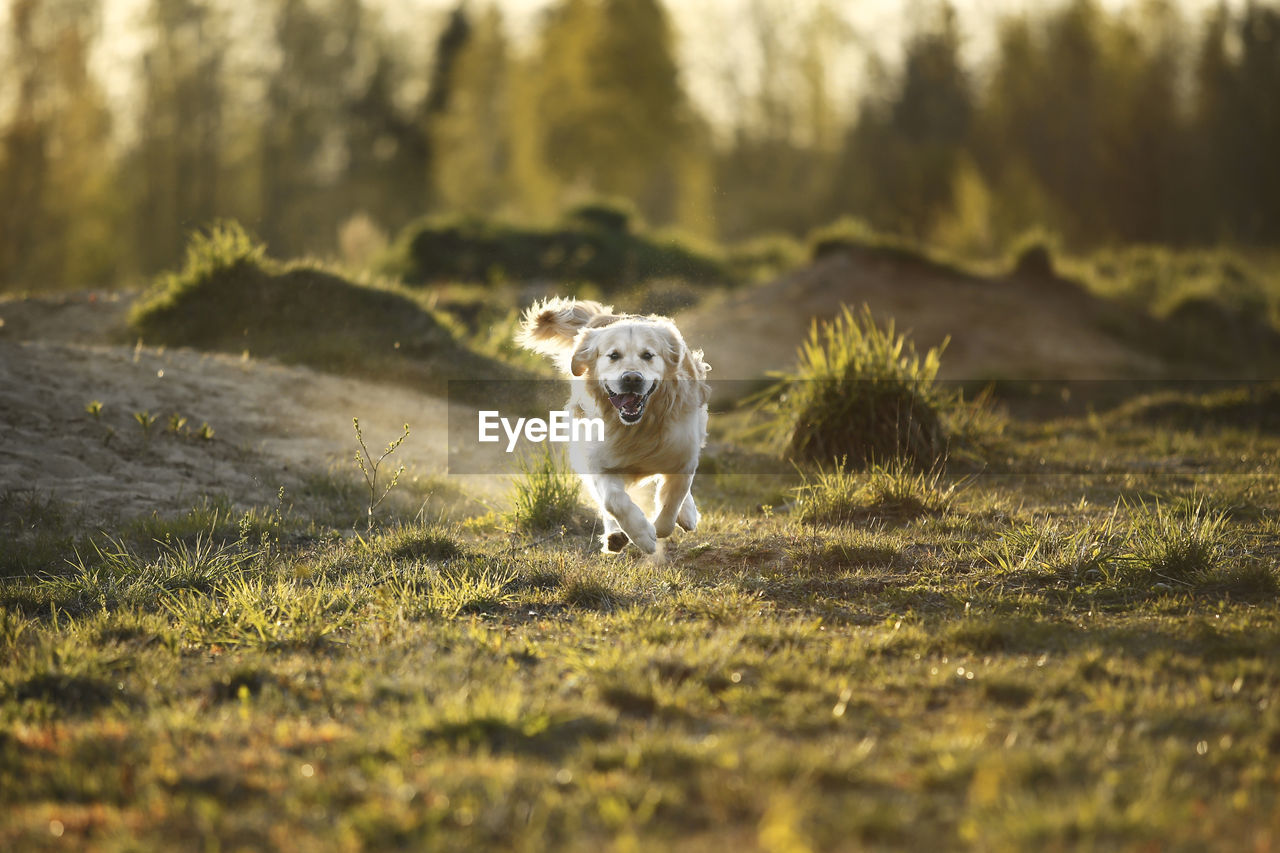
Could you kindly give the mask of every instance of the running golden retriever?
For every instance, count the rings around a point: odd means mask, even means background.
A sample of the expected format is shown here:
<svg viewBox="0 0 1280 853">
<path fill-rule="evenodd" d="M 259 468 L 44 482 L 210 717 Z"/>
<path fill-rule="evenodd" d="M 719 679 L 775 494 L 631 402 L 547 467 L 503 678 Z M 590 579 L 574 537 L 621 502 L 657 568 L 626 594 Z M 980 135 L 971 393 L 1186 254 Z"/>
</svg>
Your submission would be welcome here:
<svg viewBox="0 0 1280 853">
<path fill-rule="evenodd" d="M 615 314 L 610 307 L 592 301 L 554 298 L 532 305 L 525 314 L 516 340 L 525 348 L 555 357 L 562 370 L 574 380 L 566 409 L 573 418 L 601 418 L 605 424 L 603 441 L 570 444 L 570 460 L 600 509 L 604 528 L 602 542 L 604 551 L 620 552 L 629 540 L 646 553 L 655 553 L 658 539 L 669 537 L 677 525 L 692 532 L 700 517 L 690 490 L 707 433 L 708 367 L 701 351 L 689 349 L 673 322 L 665 317 Z M 627 489 L 649 479 L 656 480 L 655 513 L 651 522 L 630 497 Z"/>
</svg>

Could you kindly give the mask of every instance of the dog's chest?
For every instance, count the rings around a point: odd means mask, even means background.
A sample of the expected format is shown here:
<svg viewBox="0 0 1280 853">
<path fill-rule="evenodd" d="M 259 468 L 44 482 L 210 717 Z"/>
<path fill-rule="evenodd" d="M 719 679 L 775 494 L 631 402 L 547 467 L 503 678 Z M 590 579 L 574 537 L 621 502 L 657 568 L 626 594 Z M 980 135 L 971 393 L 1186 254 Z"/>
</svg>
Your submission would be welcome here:
<svg viewBox="0 0 1280 853">
<path fill-rule="evenodd" d="M 621 427 L 607 432 L 605 441 L 591 447 L 587 454 L 592 471 L 625 473 L 637 476 L 670 473 L 691 473 L 696 470 L 698 457 L 705 440 L 706 413 L 699 413 L 694 417 L 675 422 L 642 424 L 632 427 Z"/>
</svg>

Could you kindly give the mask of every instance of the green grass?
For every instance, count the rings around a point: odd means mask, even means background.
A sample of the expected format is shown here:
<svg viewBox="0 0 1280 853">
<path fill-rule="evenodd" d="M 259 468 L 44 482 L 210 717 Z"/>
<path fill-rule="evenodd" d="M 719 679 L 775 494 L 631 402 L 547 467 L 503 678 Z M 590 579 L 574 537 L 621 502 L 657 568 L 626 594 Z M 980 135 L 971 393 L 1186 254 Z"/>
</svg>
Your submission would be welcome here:
<svg viewBox="0 0 1280 853">
<path fill-rule="evenodd" d="M 515 481 L 510 517 L 511 524 L 518 530 L 528 533 L 544 532 L 568 526 L 580 527 L 585 513 L 580 497 L 580 479 L 570 466 L 564 455 L 548 449 L 541 453 L 520 459 L 520 475 Z"/>
<path fill-rule="evenodd" d="M 941 471 L 921 472 L 899 459 L 887 464 L 874 463 L 865 472 L 855 473 L 842 464 L 829 469 L 821 469 L 796 489 L 799 520 L 805 523 L 830 525 L 878 519 L 904 520 L 945 511 L 951 504 L 957 488 L 955 483 L 944 483 Z"/>
<path fill-rule="evenodd" d="M 364 498 L 325 478 L 269 507 L 245 508 L 217 498 L 103 533 L 84 528 L 66 506 L 22 492 L 0 500 L 7 543 L 19 540 L 29 561 L 0 580 L 0 848 L 156 848 L 725 849 L 961 848 L 1264 849 L 1278 836 L 1280 726 L 1273 717 L 1280 675 L 1280 435 L 1262 429 L 1189 429 L 1122 416 L 1010 424 L 999 455 L 961 483 L 902 465 L 811 474 L 764 478 L 738 470 L 749 448 L 712 449 L 698 487 L 704 524 L 671 540 L 664 559 L 599 555 L 589 529 L 514 537 L 454 492 L 438 512 L 423 513 L 417 492 L 393 504 L 371 534 L 352 535 Z M 564 470 L 531 468 L 520 487 L 550 486 Z M 530 507 L 551 507 L 556 489 L 533 490 Z"/>
</svg>

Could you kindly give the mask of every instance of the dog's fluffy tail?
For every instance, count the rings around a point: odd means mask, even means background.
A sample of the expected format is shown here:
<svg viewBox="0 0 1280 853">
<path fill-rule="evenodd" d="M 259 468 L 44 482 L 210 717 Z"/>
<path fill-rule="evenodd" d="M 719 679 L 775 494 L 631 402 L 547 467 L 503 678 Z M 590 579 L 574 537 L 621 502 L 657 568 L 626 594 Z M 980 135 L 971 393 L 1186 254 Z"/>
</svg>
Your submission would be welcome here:
<svg viewBox="0 0 1280 853">
<path fill-rule="evenodd" d="M 552 356 L 560 355 L 572 348 L 573 342 L 579 331 L 595 317 L 612 314 L 612 307 L 603 305 L 597 302 L 570 298 L 554 297 L 533 304 L 525 313 L 516 336 L 517 343 L 529 350 Z"/>
</svg>

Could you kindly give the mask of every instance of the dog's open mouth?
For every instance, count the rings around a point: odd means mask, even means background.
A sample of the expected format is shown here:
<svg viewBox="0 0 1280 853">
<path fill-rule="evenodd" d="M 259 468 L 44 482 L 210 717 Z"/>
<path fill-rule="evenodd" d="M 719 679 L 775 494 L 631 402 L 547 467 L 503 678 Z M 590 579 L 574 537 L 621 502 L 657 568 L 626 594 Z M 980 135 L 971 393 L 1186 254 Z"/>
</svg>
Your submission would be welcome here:
<svg viewBox="0 0 1280 853">
<path fill-rule="evenodd" d="M 659 383 L 654 382 L 652 387 L 643 395 L 631 392 L 621 393 L 615 393 L 606 385 L 604 386 L 611 402 L 618 411 L 620 419 L 627 424 L 634 424 L 639 422 L 643 415 L 647 401 Z"/>
</svg>

